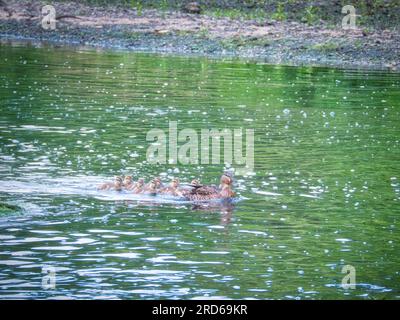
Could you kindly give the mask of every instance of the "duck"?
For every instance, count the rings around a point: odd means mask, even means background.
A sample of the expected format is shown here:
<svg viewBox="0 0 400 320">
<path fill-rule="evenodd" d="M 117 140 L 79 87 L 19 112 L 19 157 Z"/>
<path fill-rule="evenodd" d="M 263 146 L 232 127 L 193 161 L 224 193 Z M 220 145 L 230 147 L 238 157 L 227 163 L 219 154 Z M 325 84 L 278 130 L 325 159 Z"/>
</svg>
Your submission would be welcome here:
<svg viewBox="0 0 400 320">
<path fill-rule="evenodd" d="M 189 186 L 194 187 L 198 187 L 202 186 L 200 182 L 201 181 L 197 179 L 193 179 L 189 185 Z"/>
<path fill-rule="evenodd" d="M 222 198 L 232 198 L 235 196 L 235 192 L 232 190 L 233 178 L 231 174 L 225 173 L 221 176 L 220 183 L 220 194 Z"/>
<path fill-rule="evenodd" d="M 143 192 L 144 190 L 144 180 L 145 179 L 142 178 L 138 179 L 138 180 L 135 184 L 134 183 L 131 189 L 132 190 L 134 194 L 138 194 Z"/>
<path fill-rule="evenodd" d="M 190 184 L 193 188 L 187 192 L 186 191 L 183 195 L 186 200 L 195 201 L 204 201 L 218 199 L 227 199 L 234 198 L 235 194 L 232 189 L 233 179 L 231 175 L 225 172 L 220 179 L 220 186 L 218 187 L 212 185 L 208 186 L 206 185 L 202 185 Z"/>
<path fill-rule="evenodd" d="M 205 194 L 218 193 L 218 188 L 214 185 L 205 185 L 201 184 L 200 180 L 195 179 L 190 182 L 192 183 L 188 184 L 188 186 L 190 188 L 187 188 L 183 191 L 184 195 L 185 196 L 189 194 L 199 193 L 200 194 Z"/>
<path fill-rule="evenodd" d="M 159 191 L 164 188 L 164 186 L 161 180 L 161 178 L 157 177 L 153 179 L 153 180 L 155 184 L 156 190 Z"/>
<path fill-rule="evenodd" d="M 133 190 L 131 189 L 135 186 L 134 185 L 133 181 L 132 176 L 128 175 L 129 176 L 125 176 L 123 182 L 123 187 L 127 190 Z"/>
<path fill-rule="evenodd" d="M 175 178 L 173 179 L 172 179 L 169 186 L 163 188 L 158 192 L 161 194 L 176 196 L 180 196 L 181 194 L 180 190 L 178 189 L 179 185 L 179 179 Z"/>
<path fill-rule="evenodd" d="M 113 182 L 107 182 L 103 184 L 98 187 L 98 190 L 110 190 L 121 191 L 123 186 L 123 180 L 121 176 L 116 176 Z"/>
<path fill-rule="evenodd" d="M 145 185 L 142 193 L 153 195 L 156 195 L 158 191 L 157 186 L 159 185 L 159 181 L 158 183 L 157 179 L 153 179 L 151 182 Z"/>
<path fill-rule="evenodd" d="M 190 193 L 195 189 L 203 186 L 198 179 L 193 179 L 190 183 L 186 184 L 183 184 L 180 188 L 179 186 L 178 192 L 180 196 L 185 196 L 185 195 Z"/>
</svg>

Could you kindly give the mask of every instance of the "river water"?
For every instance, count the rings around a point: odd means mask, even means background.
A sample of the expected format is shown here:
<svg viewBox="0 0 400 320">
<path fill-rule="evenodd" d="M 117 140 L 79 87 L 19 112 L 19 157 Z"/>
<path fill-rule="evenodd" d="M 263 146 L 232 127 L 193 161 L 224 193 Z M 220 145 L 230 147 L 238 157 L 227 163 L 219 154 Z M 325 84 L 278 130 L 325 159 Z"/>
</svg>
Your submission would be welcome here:
<svg viewBox="0 0 400 320">
<path fill-rule="evenodd" d="M 0 203 L 18 206 L 22 209 L 0 213 L 0 298 L 101 299 L 186 299 L 209 298 L 259 299 L 400 299 L 400 221 L 400 148 L 400 73 L 332 69 L 326 68 L 273 66 L 249 61 L 167 56 L 73 48 L 1 44 L 0 52 Z M 156 128 L 168 133 L 170 124 L 175 122 L 178 130 L 189 129 L 199 132 L 203 129 L 254 129 L 254 169 L 235 177 L 234 187 L 239 201 L 228 205 L 195 205 L 188 203 L 137 198 L 125 192 L 96 191 L 97 184 L 121 174 L 149 179 L 158 175 L 167 181 L 176 176 L 184 183 L 198 177 L 204 183 L 218 183 L 220 174 L 227 168 L 236 169 L 236 163 L 198 164 L 150 164 L 146 155 L 150 143 L 145 134 Z M 350 265 L 355 274 L 355 289 L 342 287 L 343 268 Z"/>
</svg>

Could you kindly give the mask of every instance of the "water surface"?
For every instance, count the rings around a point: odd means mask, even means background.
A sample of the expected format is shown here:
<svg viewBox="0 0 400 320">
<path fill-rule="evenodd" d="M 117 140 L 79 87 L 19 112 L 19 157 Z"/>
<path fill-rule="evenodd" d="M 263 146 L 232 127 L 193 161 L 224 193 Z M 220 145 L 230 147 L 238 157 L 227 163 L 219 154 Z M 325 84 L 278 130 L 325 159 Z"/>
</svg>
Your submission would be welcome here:
<svg viewBox="0 0 400 320">
<path fill-rule="evenodd" d="M 0 298 L 175 299 L 211 298 L 264 299 L 395 299 L 400 298 L 399 213 L 400 190 L 399 149 L 400 74 L 396 73 L 318 68 L 273 66 L 243 61 L 230 61 L 76 49 L 0 45 L 0 202 L 18 205 L 23 211 L 0 214 Z M 195 177 L 209 183 L 216 183 L 225 165 L 149 165 L 146 161 L 146 133 L 153 128 L 168 130 L 169 121 L 178 121 L 178 129 L 229 128 L 251 128 L 255 130 L 255 175 L 236 176 L 235 189 L 242 200 L 234 205 L 202 207 L 181 203 L 142 202 L 113 192 L 103 193 L 96 191 L 97 184 L 117 174 L 132 174 L 135 178 L 161 175 L 166 181 L 175 175 L 186 183 Z M 356 270 L 356 290 L 341 288 L 344 265 L 352 265 Z M 56 269 L 56 288 L 48 290 L 42 288 L 42 269 L 48 265 Z"/>
</svg>

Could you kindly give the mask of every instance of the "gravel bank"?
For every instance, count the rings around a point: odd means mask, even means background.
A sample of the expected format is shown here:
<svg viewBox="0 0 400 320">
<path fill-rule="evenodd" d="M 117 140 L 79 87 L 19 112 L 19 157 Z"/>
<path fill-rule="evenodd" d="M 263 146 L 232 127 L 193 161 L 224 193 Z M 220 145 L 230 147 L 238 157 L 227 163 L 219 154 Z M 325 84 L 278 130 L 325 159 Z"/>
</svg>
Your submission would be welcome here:
<svg viewBox="0 0 400 320">
<path fill-rule="evenodd" d="M 0 37 L 2 41 L 21 39 L 37 41 L 47 41 L 56 43 L 86 45 L 107 48 L 115 48 L 143 52 L 152 52 L 217 57 L 242 57 L 275 64 L 324 66 L 332 66 L 346 68 L 362 68 L 400 70 L 400 33 L 389 29 L 377 31 L 364 29 L 344 30 L 340 27 L 329 27 L 321 23 L 312 26 L 294 21 L 279 21 L 271 20 L 259 21 L 227 18 L 185 13 L 178 11 L 162 11 L 151 9 L 136 10 L 118 7 L 97 7 L 69 2 L 53 2 L 58 17 L 69 15 L 57 21 L 56 30 L 44 30 L 41 26 L 41 10 L 43 1 L 7 1 L 7 10 L 0 6 Z"/>
</svg>

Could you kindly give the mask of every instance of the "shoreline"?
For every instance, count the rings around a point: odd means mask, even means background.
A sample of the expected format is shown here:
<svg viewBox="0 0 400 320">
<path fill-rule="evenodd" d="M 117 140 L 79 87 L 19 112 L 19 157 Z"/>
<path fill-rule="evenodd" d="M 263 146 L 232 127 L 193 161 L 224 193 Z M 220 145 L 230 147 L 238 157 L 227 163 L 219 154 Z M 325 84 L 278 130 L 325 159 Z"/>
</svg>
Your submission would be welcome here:
<svg viewBox="0 0 400 320">
<path fill-rule="evenodd" d="M 330 63 L 318 63 L 308 60 L 294 62 L 288 61 L 283 61 L 275 62 L 270 60 L 266 57 L 256 56 L 247 56 L 238 54 L 230 53 L 211 54 L 202 52 L 189 52 L 171 49 L 169 50 L 142 48 L 135 47 L 135 48 L 124 47 L 116 45 L 92 43 L 82 43 L 75 41 L 38 39 L 18 36 L 12 36 L 8 35 L 4 39 L 2 34 L 0 34 L 0 47 L 3 45 L 20 46 L 21 45 L 25 46 L 44 47 L 67 48 L 83 50 L 92 50 L 109 52 L 126 53 L 154 54 L 164 56 L 187 58 L 204 58 L 216 61 L 242 61 L 248 63 L 257 63 L 269 65 L 275 65 L 285 67 L 299 67 L 322 68 L 332 68 L 341 70 L 356 71 L 375 71 L 399 73 L 399 68 L 386 67 L 381 65 L 376 65 L 357 63 L 339 61 L 335 61 Z"/>
<path fill-rule="evenodd" d="M 25 6 L 29 4 L 37 9 L 41 6 L 41 1 L 14 1 L 9 5 L 14 13 L 10 16 L 0 11 L 0 39 L 2 44 L 9 42 L 40 43 L 68 46 L 81 46 L 100 49 L 194 57 L 205 57 L 215 59 L 238 59 L 271 64 L 293 66 L 328 67 L 351 69 L 400 71 L 400 35 L 395 30 L 371 31 L 367 33 L 362 29 L 346 30 L 336 27 L 312 26 L 292 21 L 269 21 L 261 26 L 253 21 L 237 21 L 226 18 L 217 18 L 205 15 L 194 15 L 175 11 L 161 12 L 157 10 L 144 10 L 139 16 L 136 11 L 117 8 L 107 16 L 106 8 L 80 5 L 75 9 L 76 3 L 54 3 L 58 11 L 71 15 L 82 13 L 74 18 L 67 18 L 57 21 L 56 30 L 44 30 L 41 26 L 41 15 L 26 17 Z M 91 15 L 85 15 L 92 9 Z"/>
</svg>

